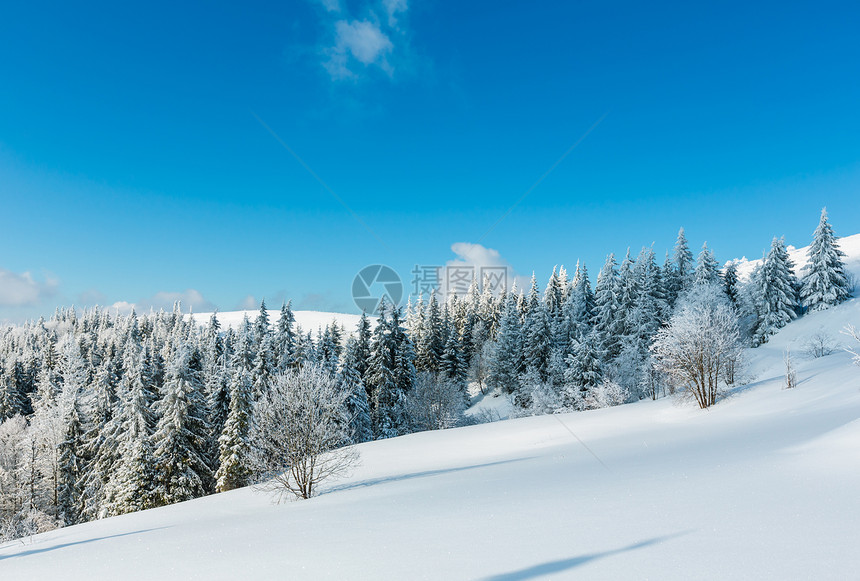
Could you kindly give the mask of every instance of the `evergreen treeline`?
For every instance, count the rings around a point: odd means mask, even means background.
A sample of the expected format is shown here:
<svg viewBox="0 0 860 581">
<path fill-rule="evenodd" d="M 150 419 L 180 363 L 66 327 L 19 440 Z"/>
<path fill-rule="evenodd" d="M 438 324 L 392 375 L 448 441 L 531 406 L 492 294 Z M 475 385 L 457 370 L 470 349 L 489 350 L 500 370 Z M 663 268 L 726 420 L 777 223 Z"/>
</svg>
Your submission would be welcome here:
<svg viewBox="0 0 860 581">
<path fill-rule="evenodd" d="M 542 293 L 533 275 L 528 289 L 504 289 L 497 295 L 475 281 L 462 298 L 454 295 L 441 304 L 435 294 L 407 306 L 405 313 L 384 304 L 374 325 L 364 315 L 351 337 L 334 323 L 314 335 L 299 328 L 287 303 L 273 325 L 264 302 L 255 320 L 246 318 L 237 329 L 221 329 L 216 314 L 203 326 L 178 312 L 120 316 L 97 308 L 78 313 L 73 309 L 59 310 L 49 319 L 0 328 L 0 520 L 12 533 L 66 525 L 173 503 L 250 484 L 253 477 L 247 461 L 255 400 L 266 394 L 279 374 L 312 362 L 333 375 L 348 394 L 343 412 L 351 443 L 396 436 L 431 426 L 456 424 L 469 400 L 468 384 L 509 394 L 522 414 L 590 409 L 663 394 L 666 388 L 650 352 L 655 336 L 668 322 L 680 297 L 701 286 L 721 288 L 751 345 L 761 344 L 805 309 L 817 310 L 846 300 L 850 290 L 835 237 L 823 211 L 803 278 L 797 279 L 783 241 L 775 238 L 767 255 L 745 283 L 740 281 L 734 263 L 721 269 L 707 244 L 694 259 L 682 228 L 673 251 L 660 266 L 650 247 L 617 261 L 611 253 L 592 284 L 586 266 L 578 263 L 571 278 L 564 268 L 554 269 Z"/>
</svg>

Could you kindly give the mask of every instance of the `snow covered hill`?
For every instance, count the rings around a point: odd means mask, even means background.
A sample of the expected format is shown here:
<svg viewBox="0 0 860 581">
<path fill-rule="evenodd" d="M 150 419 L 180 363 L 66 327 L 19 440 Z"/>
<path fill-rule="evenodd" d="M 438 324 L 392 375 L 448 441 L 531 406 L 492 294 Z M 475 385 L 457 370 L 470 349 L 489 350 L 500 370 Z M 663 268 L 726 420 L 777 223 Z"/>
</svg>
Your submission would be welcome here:
<svg viewBox="0 0 860 581">
<path fill-rule="evenodd" d="M 860 372 L 843 350 L 818 359 L 796 358 L 800 386 L 793 390 L 782 389 L 782 352 L 822 328 L 836 339 L 845 323 L 860 325 L 860 300 L 854 299 L 834 309 L 809 315 L 786 327 L 766 345 L 750 353 L 755 380 L 707 412 L 667 399 L 568 415 L 535 417 L 416 435 L 359 445 L 363 463 L 349 479 L 329 484 L 316 499 L 276 505 L 264 494 L 248 488 L 163 508 L 62 529 L 0 547 L 0 570 L 8 579 L 480 579 L 593 578 L 606 579 L 787 578 L 854 579 L 860 566 L 856 542 L 860 535 L 860 453 Z"/>
<path fill-rule="evenodd" d="M 838 243 L 841 251 L 846 255 L 844 259 L 846 270 L 854 275 L 855 284 L 860 284 L 860 248 L 860 233 L 849 236 L 839 238 Z M 787 249 L 790 258 L 794 264 L 795 273 L 798 277 L 802 276 L 802 270 L 807 264 L 808 247 L 796 248 L 788 245 Z M 744 257 L 736 261 L 739 277 L 744 280 L 748 278 L 756 266 L 760 263 L 762 259 L 750 260 Z"/>
<path fill-rule="evenodd" d="M 316 335 L 317 331 L 330 325 L 333 321 L 343 326 L 347 333 L 354 332 L 360 319 L 360 315 L 317 311 L 300 311 L 293 311 L 297 326 L 301 328 L 304 333 L 311 331 Z M 246 316 L 253 322 L 259 314 L 259 310 L 249 310 L 245 311 L 217 312 L 217 317 L 223 328 L 238 328 Z M 199 324 L 207 324 L 213 313 L 194 313 L 191 317 Z M 271 324 L 276 324 L 280 317 L 280 310 L 267 310 Z M 375 322 L 375 317 L 368 317 L 372 324 Z"/>
<path fill-rule="evenodd" d="M 361 464 L 348 479 L 326 484 L 317 498 L 277 505 L 262 491 L 243 489 L 143 512 L 70 527 L 0 546 L 0 575 L 5 579 L 467 579 L 505 580 L 555 579 L 853 579 L 860 570 L 860 494 L 860 370 L 840 347 L 820 359 L 804 354 L 814 334 L 847 346 L 849 338 L 839 333 L 847 323 L 860 327 L 860 298 L 832 309 L 803 316 L 749 354 L 750 382 L 707 411 L 668 398 L 573 414 L 517 419 L 445 431 L 429 432 L 359 445 Z M 853 275 L 860 275 L 860 236 L 841 239 Z M 799 382 L 794 390 L 783 389 L 784 351 L 792 352 Z M 331 321 L 328 313 L 303 326 L 308 331 Z M 222 324 L 238 324 L 243 314 L 224 314 Z M 502 407 L 487 396 L 481 405 L 500 412 Z"/>
</svg>

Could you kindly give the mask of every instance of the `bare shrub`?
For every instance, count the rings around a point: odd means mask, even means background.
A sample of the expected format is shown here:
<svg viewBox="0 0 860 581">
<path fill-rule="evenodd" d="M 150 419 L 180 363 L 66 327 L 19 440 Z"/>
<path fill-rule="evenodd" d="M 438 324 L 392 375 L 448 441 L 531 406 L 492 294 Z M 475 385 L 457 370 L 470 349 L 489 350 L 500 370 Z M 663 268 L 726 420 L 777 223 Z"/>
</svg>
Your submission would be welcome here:
<svg viewBox="0 0 860 581">
<path fill-rule="evenodd" d="M 847 325 L 841 332 L 857 341 L 860 344 L 860 332 L 852 325 Z M 856 365 L 860 365 L 860 352 L 856 349 L 860 349 L 860 348 L 847 347 L 844 349 L 853 355 L 853 360 Z"/>
<path fill-rule="evenodd" d="M 469 419 L 474 424 L 480 424 L 496 422 L 501 420 L 501 415 L 497 410 L 484 408 L 471 415 Z"/>
<path fill-rule="evenodd" d="M 784 353 L 785 373 L 785 389 L 791 389 L 797 386 L 797 378 L 795 369 L 794 369 L 790 351 L 786 350 Z"/>
<path fill-rule="evenodd" d="M 343 409 L 349 393 L 341 389 L 333 375 L 316 365 L 306 365 L 275 377 L 271 389 L 255 403 L 249 441 L 251 446 L 250 463 L 261 487 L 281 495 L 291 493 L 298 498 L 307 499 L 314 495 L 320 483 L 328 479 L 346 475 L 358 459 L 358 452 L 352 447 L 342 447 L 349 439 L 349 424 L 343 421 Z"/>
<path fill-rule="evenodd" d="M 802 347 L 804 355 L 811 359 L 823 357 L 830 355 L 836 351 L 838 347 L 837 343 L 833 339 L 829 334 L 821 330 L 809 337 Z"/>
</svg>

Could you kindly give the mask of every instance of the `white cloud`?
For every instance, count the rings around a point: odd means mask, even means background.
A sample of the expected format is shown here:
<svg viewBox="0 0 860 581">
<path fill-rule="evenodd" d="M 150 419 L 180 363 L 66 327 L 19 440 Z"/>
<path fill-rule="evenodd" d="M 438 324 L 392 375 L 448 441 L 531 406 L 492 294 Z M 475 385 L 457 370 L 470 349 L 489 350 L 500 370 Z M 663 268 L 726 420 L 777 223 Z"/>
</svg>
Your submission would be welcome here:
<svg viewBox="0 0 860 581">
<path fill-rule="evenodd" d="M 504 275 L 504 284 L 510 289 L 515 280 L 519 289 L 523 289 L 529 279 L 516 274 L 515 270 L 507 260 L 503 258 L 497 250 L 477 244 L 465 242 L 452 243 L 451 250 L 458 258 L 446 262 L 442 275 L 442 289 L 446 294 L 452 290 L 462 295 L 462 289 L 452 288 L 449 282 L 450 274 L 458 269 L 467 269 L 463 272 L 471 271 L 478 281 L 480 288 L 483 284 L 485 274 L 495 278 Z"/>
<path fill-rule="evenodd" d="M 339 0 L 319 0 L 319 3 L 329 12 L 340 12 L 341 8 Z"/>
<path fill-rule="evenodd" d="M 58 284 L 57 279 L 49 278 L 43 282 L 35 279 L 29 271 L 20 274 L 0 268 L 0 306 L 11 306 L 16 307 L 37 305 L 45 298 L 53 296 L 57 292 Z"/>
<path fill-rule="evenodd" d="M 329 58 L 325 65 L 332 78 L 338 79 L 354 77 L 355 73 L 350 67 L 353 60 L 367 67 L 373 65 L 378 66 L 389 74 L 393 71 L 387 61 L 387 56 L 393 49 L 393 44 L 386 34 L 380 29 L 379 25 L 367 20 L 357 21 L 338 20 L 335 24 L 335 46 L 328 50 Z"/>
<path fill-rule="evenodd" d="M 162 309 L 166 311 L 172 311 L 174 304 L 179 302 L 183 312 L 209 312 L 217 309 L 216 305 L 207 299 L 198 291 L 194 289 L 188 289 L 182 292 L 161 291 L 150 297 L 131 303 L 122 300 L 115 303 L 110 307 L 122 312 L 130 312 L 132 308 L 139 312 L 147 312 L 151 309 L 157 311 Z"/>
<path fill-rule="evenodd" d="M 395 27 L 397 23 L 396 15 L 399 13 L 404 13 L 408 10 L 407 0 L 382 0 L 383 7 L 384 7 L 388 16 L 388 25 L 391 27 Z"/>
<path fill-rule="evenodd" d="M 258 308 L 260 303 L 256 299 L 253 295 L 248 295 L 240 301 L 237 305 L 238 310 L 253 310 Z"/>
</svg>

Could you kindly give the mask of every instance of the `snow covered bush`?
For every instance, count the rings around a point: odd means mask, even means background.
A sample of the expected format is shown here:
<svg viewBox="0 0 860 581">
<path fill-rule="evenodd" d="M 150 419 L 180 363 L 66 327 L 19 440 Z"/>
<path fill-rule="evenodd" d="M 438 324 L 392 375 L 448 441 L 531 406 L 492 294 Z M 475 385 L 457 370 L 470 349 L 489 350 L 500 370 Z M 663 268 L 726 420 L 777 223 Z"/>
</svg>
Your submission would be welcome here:
<svg viewBox="0 0 860 581">
<path fill-rule="evenodd" d="M 422 431 L 452 428 L 463 424 L 466 405 L 458 382 L 441 374 L 436 374 L 429 372 L 418 372 L 413 388 L 407 395 L 407 409 L 415 431 Z"/>
<path fill-rule="evenodd" d="M 534 415 L 543 415 L 573 410 L 565 410 L 563 404 L 558 392 L 551 382 L 541 382 L 539 381 L 529 386 L 531 397 L 531 413 Z"/>
<path fill-rule="evenodd" d="M 55 529 L 63 525 L 58 520 L 51 517 L 43 511 L 26 507 L 11 516 L 0 521 L 0 542 L 23 538 Z"/>
<path fill-rule="evenodd" d="M 318 365 L 307 364 L 296 370 L 291 370 L 275 377 L 271 387 L 254 405 L 252 425 L 249 438 L 251 448 L 249 459 L 261 487 L 281 495 L 290 493 L 304 500 L 313 496 L 320 483 L 330 478 L 345 475 L 358 459 L 358 453 L 351 447 L 343 447 L 349 438 L 349 426 L 342 421 L 342 411 L 349 393 L 340 388 L 336 378 Z"/>
<path fill-rule="evenodd" d="M 860 344 L 860 332 L 852 325 L 848 325 L 842 332 L 856 340 Z M 853 360 L 856 365 L 860 366 L 860 352 L 858 352 L 858 348 L 853 348 L 849 347 L 845 349 L 853 355 Z"/>
<path fill-rule="evenodd" d="M 569 411 L 577 410 L 578 411 L 591 410 L 620 405 L 626 403 L 629 399 L 631 395 L 629 390 L 613 379 L 605 378 L 599 383 L 587 391 L 567 388 L 566 393 L 568 398 L 572 403 L 572 407 Z"/>
<path fill-rule="evenodd" d="M 714 285 L 695 286 L 691 291 L 681 298 L 668 326 L 660 330 L 651 349 L 655 359 L 655 365 L 665 373 L 678 392 L 693 397 L 701 408 L 706 408 L 715 403 L 720 391 L 720 381 L 724 382 L 731 367 L 736 375 L 743 347 L 739 337 L 738 316 L 722 289 Z"/>
</svg>

